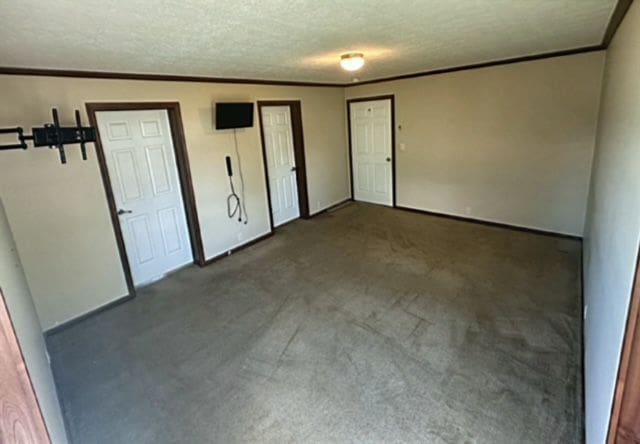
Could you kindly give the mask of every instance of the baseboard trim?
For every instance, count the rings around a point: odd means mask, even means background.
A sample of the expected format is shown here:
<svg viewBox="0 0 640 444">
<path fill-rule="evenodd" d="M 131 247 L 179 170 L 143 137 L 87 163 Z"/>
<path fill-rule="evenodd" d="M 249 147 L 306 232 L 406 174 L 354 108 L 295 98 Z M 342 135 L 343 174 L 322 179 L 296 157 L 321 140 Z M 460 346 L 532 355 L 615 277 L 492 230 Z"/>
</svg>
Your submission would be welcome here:
<svg viewBox="0 0 640 444">
<path fill-rule="evenodd" d="M 393 207 L 399 210 L 465 222 L 530 233 L 567 239 L 582 241 L 582 237 L 578 236 L 537 229 L 466 217 L 400 206 Z M 134 298 L 134 295 L 128 294 L 124 296 L 74 318 L 68 320 L 62 323 L 44 331 L 45 336 L 51 336 L 69 328 L 74 325 L 85 320 L 124 303 Z M 274 235 L 273 231 L 256 238 L 246 243 L 231 249 L 224 253 L 215 256 L 204 261 L 204 266 L 214 263 L 232 254 L 236 253 L 268 238 Z M 352 198 L 347 198 L 309 216 L 310 219 L 333 210 L 353 200 Z M 581 292 L 584 305 L 584 290 L 583 265 L 581 263 Z"/>
<path fill-rule="evenodd" d="M 460 221 L 465 222 L 472 223 L 517 231 L 568 239 L 581 241 L 583 237 L 579 236 L 533 228 L 524 227 L 510 224 L 460 216 L 426 210 L 400 206 L 398 205 L 394 208 L 404 211 L 412 212 Z"/>
<path fill-rule="evenodd" d="M 56 334 L 71 327 L 76 324 L 113 308 L 135 298 L 135 295 L 129 294 L 87 312 L 77 317 L 68 320 L 56 326 L 44 331 L 44 335 L 48 337 Z M 215 262 L 231 254 L 246 248 L 273 235 L 273 231 L 254 239 L 246 243 L 231 249 L 227 252 L 206 260 L 204 263 L 205 266 Z"/>
<path fill-rule="evenodd" d="M 225 252 L 208 259 L 204 261 L 204 267 L 218 261 L 230 255 L 238 252 L 251 246 L 272 236 L 273 236 L 274 232 L 273 231 L 263 235 L 262 235 L 244 244 L 235 247 Z"/>
<path fill-rule="evenodd" d="M 78 323 L 95 316 L 105 311 L 109 310 L 134 298 L 136 296 L 128 294 L 101 306 L 91 310 L 77 317 L 72 318 L 45 331 L 44 334 L 47 337 L 51 336 L 69 328 Z"/>
<path fill-rule="evenodd" d="M 353 201 L 354 200 L 350 197 L 349 197 L 327 207 L 317 212 L 312 214 L 309 218 L 313 218 L 320 215 L 331 211 L 349 202 Z"/>
</svg>

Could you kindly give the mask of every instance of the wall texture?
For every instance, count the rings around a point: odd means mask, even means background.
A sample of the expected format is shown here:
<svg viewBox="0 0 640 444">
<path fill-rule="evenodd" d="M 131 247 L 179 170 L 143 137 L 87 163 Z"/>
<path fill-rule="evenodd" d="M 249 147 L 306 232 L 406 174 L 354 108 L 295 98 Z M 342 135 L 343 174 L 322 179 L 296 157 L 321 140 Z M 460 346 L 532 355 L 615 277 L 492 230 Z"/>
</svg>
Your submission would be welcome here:
<svg viewBox="0 0 640 444">
<path fill-rule="evenodd" d="M 2 203 L 0 201 L 0 287 L 5 297 L 7 305 L 29 373 L 46 424 L 51 438 L 54 444 L 67 442 L 65 430 L 56 390 L 46 352 L 46 348 L 41 328 L 12 235 Z"/>
<path fill-rule="evenodd" d="M 237 132 L 245 182 L 249 224 L 245 227 L 226 217 L 228 186 L 223 156 L 233 153 L 233 133 L 213 131 L 212 103 L 219 101 L 250 101 L 276 99 L 296 99 L 302 101 L 302 108 L 310 209 L 313 214 L 349 196 L 347 151 L 345 145 L 344 93 L 341 88 L 295 87 L 251 85 L 59 78 L 19 76 L 0 76 L 0 95 L 8 106 L 0 107 L 0 121 L 3 125 L 38 126 L 50 121 L 50 109 L 57 106 L 64 123 L 71 123 L 74 109 L 84 112 L 85 102 L 180 101 L 206 258 L 210 258 L 268 232 L 269 223 L 259 126 Z M 68 165 L 60 165 L 56 152 L 42 149 L 3 152 L 0 158 L 0 196 L 4 201 L 42 326 L 47 329 L 121 297 L 127 293 L 95 154 L 92 147 L 89 152 L 90 161 L 82 162 L 77 148 L 68 149 Z"/>
<path fill-rule="evenodd" d="M 585 54 L 346 88 L 346 98 L 394 94 L 396 103 L 396 179 L 397 204 L 401 206 L 575 235 L 582 235 L 596 128 L 604 51 Z"/>
<path fill-rule="evenodd" d="M 585 302 L 587 314 L 585 324 L 586 429 L 588 443 L 603 443 L 606 437 L 633 282 L 640 238 L 640 6 L 636 2 L 631 7 L 607 52 L 602 101 L 593 175 L 590 193 L 584 247 Z"/>
</svg>

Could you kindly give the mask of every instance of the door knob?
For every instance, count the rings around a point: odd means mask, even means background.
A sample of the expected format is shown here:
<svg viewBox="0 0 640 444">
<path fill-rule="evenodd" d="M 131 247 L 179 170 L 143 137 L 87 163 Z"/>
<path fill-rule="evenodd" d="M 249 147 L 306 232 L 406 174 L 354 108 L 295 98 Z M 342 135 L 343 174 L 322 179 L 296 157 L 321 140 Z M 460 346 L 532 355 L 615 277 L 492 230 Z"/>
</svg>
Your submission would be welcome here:
<svg viewBox="0 0 640 444">
<path fill-rule="evenodd" d="M 117 212 L 118 215 L 128 214 L 132 213 L 132 210 L 129 210 L 119 209 Z"/>
<path fill-rule="evenodd" d="M 297 169 L 296 165 L 295 167 L 294 165 L 292 168 L 291 166 L 291 171 L 296 171 Z"/>
<path fill-rule="evenodd" d="M 387 157 L 386 160 L 387 162 L 391 162 L 391 158 L 389 157 Z"/>
</svg>

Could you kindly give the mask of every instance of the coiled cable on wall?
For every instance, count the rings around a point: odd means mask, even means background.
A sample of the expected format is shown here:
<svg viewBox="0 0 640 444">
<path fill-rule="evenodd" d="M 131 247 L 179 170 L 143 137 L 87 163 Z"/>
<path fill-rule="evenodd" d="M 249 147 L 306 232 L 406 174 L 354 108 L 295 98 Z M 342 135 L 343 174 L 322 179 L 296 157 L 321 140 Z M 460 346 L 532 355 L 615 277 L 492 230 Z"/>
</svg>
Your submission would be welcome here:
<svg viewBox="0 0 640 444">
<path fill-rule="evenodd" d="M 237 216 L 239 222 L 248 223 L 248 216 L 245 205 L 244 182 L 240 155 L 238 145 L 236 130 L 234 128 L 234 142 L 237 165 L 238 165 L 238 176 L 240 180 L 241 191 L 241 197 L 236 193 L 233 181 L 233 174 L 230 157 L 226 155 L 226 164 L 230 187 L 231 193 L 227 198 L 227 213 L 229 218 L 233 218 Z"/>
<path fill-rule="evenodd" d="M 242 209 L 240 199 L 235 190 L 231 174 L 229 176 L 229 181 L 231 193 L 227 198 L 227 213 L 229 218 L 238 217 L 238 222 L 242 222 Z M 230 157 L 226 157 L 228 163 L 230 161 Z"/>
</svg>

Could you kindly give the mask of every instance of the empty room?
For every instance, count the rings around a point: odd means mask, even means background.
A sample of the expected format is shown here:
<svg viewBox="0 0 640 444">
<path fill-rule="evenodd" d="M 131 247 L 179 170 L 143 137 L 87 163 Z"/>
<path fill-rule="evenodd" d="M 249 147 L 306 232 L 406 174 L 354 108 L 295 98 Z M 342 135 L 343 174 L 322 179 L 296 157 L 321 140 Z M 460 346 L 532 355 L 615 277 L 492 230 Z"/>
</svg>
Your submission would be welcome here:
<svg viewBox="0 0 640 444">
<path fill-rule="evenodd" d="M 0 6 L 0 443 L 135 443 L 554 443 L 623 444 L 640 442 L 640 277 L 640 5 L 629 0 L 230 1 L 4 0 Z"/>
</svg>

